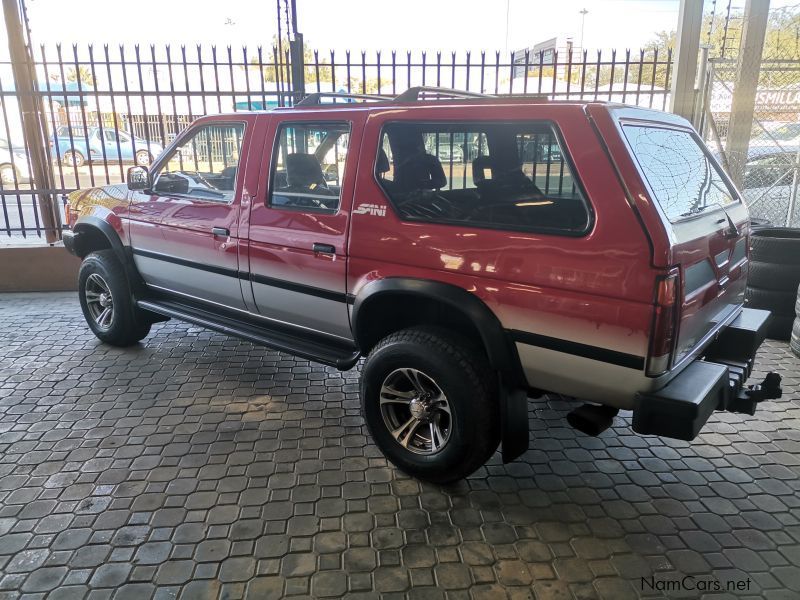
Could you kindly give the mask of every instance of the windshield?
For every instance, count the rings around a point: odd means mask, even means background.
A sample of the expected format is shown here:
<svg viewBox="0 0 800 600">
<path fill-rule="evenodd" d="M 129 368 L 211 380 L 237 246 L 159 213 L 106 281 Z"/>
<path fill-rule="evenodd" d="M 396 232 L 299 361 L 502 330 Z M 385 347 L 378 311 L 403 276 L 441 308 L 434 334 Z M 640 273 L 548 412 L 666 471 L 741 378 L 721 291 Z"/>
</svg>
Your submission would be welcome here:
<svg viewBox="0 0 800 600">
<path fill-rule="evenodd" d="M 800 124 L 796 123 L 791 124 L 786 124 L 776 129 L 772 133 L 772 137 L 778 140 L 786 141 L 787 140 L 791 140 L 800 136 Z"/>
</svg>

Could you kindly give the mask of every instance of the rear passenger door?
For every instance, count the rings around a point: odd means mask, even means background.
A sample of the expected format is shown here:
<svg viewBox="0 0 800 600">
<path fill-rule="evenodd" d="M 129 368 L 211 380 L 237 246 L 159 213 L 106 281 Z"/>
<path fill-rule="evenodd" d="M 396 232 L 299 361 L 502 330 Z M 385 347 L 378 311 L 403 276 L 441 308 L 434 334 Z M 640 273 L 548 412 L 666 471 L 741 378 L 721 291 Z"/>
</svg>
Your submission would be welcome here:
<svg viewBox="0 0 800 600">
<path fill-rule="evenodd" d="M 239 172 L 239 160 L 246 155 L 246 148 L 252 133 L 244 119 L 226 117 L 218 120 L 210 119 L 197 123 L 183 134 L 178 144 L 153 167 L 153 188 L 146 193 L 133 192 L 130 207 L 130 234 L 136 266 L 147 284 L 152 287 L 191 300 L 202 301 L 237 309 L 245 309 L 239 278 L 239 237 L 238 224 L 242 184 Z"/>
<path fill-rule="evenodd" d="M 258 313 L 278 324 L 287 324 L 348 340 L 352 339 L 347 308 L 346 278 L 347 232 L 360 139 L 362 118 L 358 113 L 343 115 L 337 110 L 336 116 L 326 120 L 295 118 L 284 120 L 274 117 L 264 148 L 263 172 L 268 173 L 267 184 L 253 201 L 249 219 L 248 252 L 252 298 Z"/>
</svg>

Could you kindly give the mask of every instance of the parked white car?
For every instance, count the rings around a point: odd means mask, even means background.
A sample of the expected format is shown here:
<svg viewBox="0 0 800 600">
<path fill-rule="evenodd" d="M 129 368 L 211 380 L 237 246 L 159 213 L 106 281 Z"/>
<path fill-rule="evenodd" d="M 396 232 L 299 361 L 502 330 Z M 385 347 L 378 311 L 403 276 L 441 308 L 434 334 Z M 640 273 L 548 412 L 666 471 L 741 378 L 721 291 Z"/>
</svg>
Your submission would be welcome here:
<svg viewBox="0 0 800 600">
<path fill-rule="evenodd" d="M 0 138 L 0 185 L 4 188 L 12 187 L 20 183 L 26 183 L 31 180 L 29 162 L 25 149 L 20 147 L 12 147 L 8 140 Z"/>
</svg>

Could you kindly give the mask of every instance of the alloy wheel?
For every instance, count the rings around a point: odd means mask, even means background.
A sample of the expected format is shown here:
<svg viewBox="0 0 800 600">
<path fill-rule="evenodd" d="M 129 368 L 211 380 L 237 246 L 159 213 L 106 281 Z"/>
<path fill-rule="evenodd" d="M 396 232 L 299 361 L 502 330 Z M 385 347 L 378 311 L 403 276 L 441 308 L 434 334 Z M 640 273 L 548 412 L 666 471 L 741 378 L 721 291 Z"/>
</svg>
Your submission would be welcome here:
<svg viewBox="0 0 800 600">
<path fill-rule="evenodd" d="M 446 445 L 450 438 L 453 426 L 453 415 L 447 398 L 436 382 L 429 376 L 418 369 L 410 368 L 401 368 L 393 371 L 385 378 L 380 390 L 380 409 L 384 424 L 396 442 L 408 451 L 422 455 L 431 455 L 440 452 Z"/>
<path fill-rule="evenodd" d="M 114 314 L 113 299 L 109 286 L 103 278 L 97 273 L 93 273 L 88 276 L 85 285 L 84 294 L 89 312 L 98 328 L 105 330 L 109 329 L 113 321 Z"/>
<path fill-rule="evenodd" d="M 9 185 L 14 183 L 15 179 L 15 175 L 13 167 L 10 165 L 5 165 L 0 168 L 0 182 L 4 186 Z"/>
<path fill-rule="evenodd" d="M 149 153 L 146 151 L 138 151 L 135 156 L 137 166 L 148 166 L 151 162 Z"/>
</svg>

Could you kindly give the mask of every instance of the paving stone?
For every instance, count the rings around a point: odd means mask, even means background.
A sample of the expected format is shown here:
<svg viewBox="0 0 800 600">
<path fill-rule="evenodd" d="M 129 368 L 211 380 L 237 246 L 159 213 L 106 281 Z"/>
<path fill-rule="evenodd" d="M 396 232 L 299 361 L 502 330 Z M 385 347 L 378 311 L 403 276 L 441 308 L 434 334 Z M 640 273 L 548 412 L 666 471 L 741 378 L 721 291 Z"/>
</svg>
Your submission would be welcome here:
<svg viewBox="0 0 800 600">
<path fill-rule="evenodd" d="M 371 443 L 359 412 L 358 367 L 347 374 L 179 322 L 157 323 L 141 345 L 125 349 L 103 346 L 86 329 L 74 294 L 0 295 L 0 551 L 0 597 L 115 600 L 324 597 L 463 600 L 553 598 L 619 600 L 644 596 L 639 578 L 689 573 L 697 577 L 752 578 L 751 597 L 795 599 L 800 593 L 800 440 L 799 361 L 782 342 L 767 341 L 757 357 L 756 374 L 775 369 L 785 374 L 783 399 L 762 404 L 755 417 L 717 413 L 693 443 L 638 436 L 630 430 L 630 415 L 623 412 L 604 435 L 591 439 L 564 426 L 571 403 L 548 397 L 530 402 L 531 449 L 508 466 L 497 456 L 468 480 L 446 488 L 419 482 L 393 469 Z"/>
<path fill-rule="evenodd" d="M 101 588 L 118 587 L 126 580 L 132 568 L 130 564 L 122 563 L 113 563 L 109 564 L 103 564 L 96 569 L 89 583 L 92 588 Z"/>
</svg>

